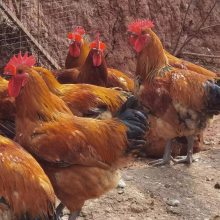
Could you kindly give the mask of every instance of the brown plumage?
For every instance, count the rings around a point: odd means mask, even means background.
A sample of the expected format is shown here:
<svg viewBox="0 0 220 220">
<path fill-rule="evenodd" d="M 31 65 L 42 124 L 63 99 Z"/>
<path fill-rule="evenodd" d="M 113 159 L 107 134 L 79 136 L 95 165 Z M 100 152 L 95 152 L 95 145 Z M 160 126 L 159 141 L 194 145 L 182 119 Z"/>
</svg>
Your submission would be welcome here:
<svg viewBox="0 0 220 220">
<path fill-rule="evenodd" d="M 199 135 L 206 126 L 208 119 L 214 114 L 210 114 L 208 108 L 210 100 L 214 102 L 210 105 L 217 105 L 211 95 L 210 91 L 217 89 L 213 83 L 213 85 L 209 84 L 209 81 L 213 81 L 214 77 L 207 74 L 201 74 L 185 69 L 170 67 L 162 45 L 158 37 L 150 28 L 143 27 L 149 25 L 149 21 L 136 21 L 130 27 L 130 32 L 134 31 L 131 36 L 130 41 L 138 53 L 136 73 L 138 80 L 138 85 L 136 94 L 143 106 L 151 112 L 151 129 L 148 137 L 148 141 L 152 140 L 155 144 L 156 136 L 158 139 L 159 147 L 156 150 L 158 156 L 158 149 L 163 150 L 159 142 L 164 141 L 165 143 L 169 140 L 180 137 L 189 137 Z M 152 152 L 149 153 L 152 155 L 154 149 L 151 148 Z M 210 85 L 211 87 L 207 89 Z"/>
<path fill-rule="evenodd" d="M 117 167 L 120 165 L 120 161 L 124 156 L 124 152 L 128 145 L 128 138 L 138 139 L 144 132 L 141 128 L 144 124 L 143 119 L 139 119 L 142 126 L 136 125 L 136 115 L 131 116 L 131 111 L 128 116 L 120 114 L 119 119 L 114 119 L 102 120 L 87 118 L 82 118 L 74 116 L 63 100 L 50 91 L 40 75 L 33 69 L 27 66 L 21 65 L 17 65 L 15 74 L 10 81 L 9 92 L 11 95 L 16 96 L 16 139 L 20 144 L 37 157 L 50 179 L 58 198 L 73 212 L 79 210 L 82 206 L 85 200 L 99 196 L 117 185 L 118 179 Z M 15 70 L 10 68 L 10 65 L 6 65 L 9 69 L 9 74 Z M 128 121 L 125 126 L 126 116 Z M 134 125 L 139 126 L 136 130 Z"/>
<path fill-rule="evenodd" d="M 119 91 L 113 89 L 101 87 L 96 86 L 87 84 L 61 84 L 54 78 L 52 73 L 48 70 L 44 68 L 40 67 L 32 67 L 40 73 L 50 90 L 54 93 L 62 98 L 67 104 L 73 113 L 74 115 L 81 116 L 96 116 L 108 110 L 113 115 L 118 111 L 121 106 L 126 100 L 128 96 L 125 92 Z"/>
<path fill-rule="evenodd" d="M 8 87 L 8 81 L 0 77 L 0 135 L 7 136 L 5 137 L 13 138 L 15 134 L 15 127 L 14 123 L 15 117 L 15 102 L 13 97 L 9 97 L 7 89 Z"/>
<path fill-rule="evenodd" d="M 89 43 L 86 39 L 82 39 L 81 44 L 80 51 L 80 55 L 77 57 L 73 57 L 71 54 L 69 49 L 68 52 L 65 63 L 65 68 L 67 69 L 78 68 L 83 65 L 88 55 L 90 49 L 89 47 Z M 62 74 L 66 74 L 65 72 Z"/>
<path fill-rule="evenodd" d="M 110 68 L 107 68 L 107 65 L 105 59 L 103 55 L 101 56 L 102 62 L 100 66 L 94 66 L 93 63 L 93 59 L 92 57 L 95 52 L 96 54 L 96 51 L 92 49 L 91 50 L 83 66 L 81 67 L 80 72 L 78 75 L 78 83 L 86 83 L 100 86 L 109 87 L 118 87 L 125 91 L 129 91 L 133 92 L 134 88 L 134 81 L 125 74 L 118 70 Z"/>
<path fill-rule="evenodd" d="M 107 66 L 105 58 L 103 53 L 104 51 L 105 45 L 98 39 L 95 40 L 97 41 L 92 42 L 90 46 L 91 48 L 89 53 L 84 64 L 82 65 L 80 69 L 80 73 L 78 75 L 78 82 L 81 83 L 86 83 L 100 86 L 109 87 L 118 87 L 122 89 L 122 90 L 129 91 L 133 92 L 134 88 L 134 81 L 125 74 L 118 70 L 114 69 L 107 68 Z M 97 46 L 97 45 L 101 45 L 102 46 Z"/>
<path fill-rule="evenodd" d="M 48 178 L 45 174 L 43 170 L 34 158 L 16 143 L 0 135 L 0 197 L 3 197 L 5 202 L 2 204 L 1 202 L 0 214 L 0 218 L 6 217 L 8 213 L 8 219 L 25 219 L 25 216 L 31 219 L 38 217 L 42 219 L 49 219 L 52 214 L 53 216 L 53 208 L 55 201 L 55 195 L 51 184 Z"/>
<path fill-rule="evenodd" d="M 60 83 L 64 84 L 68 84 L 70 83 L 74 84 L 78 82 L 79 69 L 77 68 L 72 68 L 70 69 L 66 69 L 56 70 L 52 71 L 53 74 Z"/>
<path fill-rule="evenodd" d="M 7 89 L 8 87 L 8 81 L 0 77 L 0 119 L 10 120 L 14 120 L 15 116 L 15 109 L 14 98 L 10 97 L 9 97 Z"/>
<path fill-rule="evenodd" d="M 213 78 L 219 76 L 217 73 L 211 71 L 206 69 L 203 67 L 197 65 L 190 62 L 176 57 L 171 54 L 165 50 L 164 49 L 165 54 L 168 59 L 168 63 L 172 66 L 176 68 L 183 69 L 187 69 L 195 72 L 206 76 L 213 77 Z"/>
</svg>

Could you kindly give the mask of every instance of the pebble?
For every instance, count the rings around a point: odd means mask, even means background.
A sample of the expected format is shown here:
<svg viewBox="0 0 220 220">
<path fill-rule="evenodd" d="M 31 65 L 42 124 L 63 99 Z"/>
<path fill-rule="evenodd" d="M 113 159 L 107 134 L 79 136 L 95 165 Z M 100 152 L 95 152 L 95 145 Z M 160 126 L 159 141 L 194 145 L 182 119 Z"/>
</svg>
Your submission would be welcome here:
<svg viewBox="0 0 220 220">
<path fill-rule="evenodd" d="M 136 204 L 132 204 L 130 208 L 133 213 L 140 213 L 144 211 L 143 207 L 140 207 L 140 206 Z"/>
<path fill-rule="evenodd" d="M 214 141 L 204 141 L 204 144 L 207 145 L 214 145 L 215 144 Z"/>
<path fill-rule="evenodd" d="M 123 194 L 124 192 L 124 190 L 120 189 L 119 191 L 118 189 L 118 194 Z"/>
<path fill-rule="evenodd" d="M 175 214 L 180 214 L 179 208 L 178 210 L 177 207 L 168 206 L 167 208 L 167 212 L 169 212 Z"/>
<path fill-rule="evenodd" d="M 165 184 L 164 187 L 166 188 L 170 188 L 171 186 L 171 184 Z"/>
<path fill-rule="evenodd" d="M 121 188 L 125 188 L 126 186 L 126 184 L 123 179 L 120 179 L 118 183 L 118 186 L 116 187 Z"/>
<path fill-rule="evenodd" d="M 179 206 L 180 202 L 179 200 L 175 199 L 167 199 L 166 204 L 168 204 L 170 206 L 175 206 L 175 207 Z"/>
<path fill-rule="evenodd" d="M 214 178 L 206 177 L 206 181 L 212 181 L 213 179 Z"/>
<path fill-rule="evenodd" d="M 215 189 L 220 189 L 220 183 L 218 181 L 214 186 Z"/>
</svg>

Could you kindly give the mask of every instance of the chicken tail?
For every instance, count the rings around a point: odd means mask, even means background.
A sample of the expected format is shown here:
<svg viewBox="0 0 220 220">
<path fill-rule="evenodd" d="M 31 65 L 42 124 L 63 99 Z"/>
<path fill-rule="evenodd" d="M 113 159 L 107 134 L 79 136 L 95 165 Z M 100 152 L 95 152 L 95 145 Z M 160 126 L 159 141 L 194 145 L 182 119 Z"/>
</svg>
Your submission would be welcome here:
<svg viewBox="0 0 220 220">
<path fill-rule="evenodd" d="M 207 111 L 214 114 L 219 114 L 220 112 L 220 86 L 216 84 L 209 82 L 207 84 L 206 82 L 207 100 Z"/>
<path fill-rule="evenodd" d="M 129 149 L 138 148 L 142 147 L 146 144 L 145 139 L 145 134 L 148 129 L 149 129 L 149 125 L 147 116 L 140 110 L 138 110 L 139 108 L 138 102 L 136 98 L 132 96 L 127 99 L 127 100 L 122 106 L 118 113 L 117 112 L 117 117 L 126 125 L 128 129 L 127 131 L 127 135 L 129 142 Z"/>
</svg>

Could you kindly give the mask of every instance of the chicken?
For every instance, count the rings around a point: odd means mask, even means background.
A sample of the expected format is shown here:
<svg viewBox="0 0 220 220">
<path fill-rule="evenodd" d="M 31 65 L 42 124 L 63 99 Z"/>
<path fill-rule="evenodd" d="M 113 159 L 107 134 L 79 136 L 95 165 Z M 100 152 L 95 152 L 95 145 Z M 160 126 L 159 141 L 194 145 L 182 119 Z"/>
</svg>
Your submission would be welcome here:
<svg viewBox="0 0 220 220">
<path fill-rule="evenodd" d="M 0 77 L 0 134 L 7 137 L 12 138 L 14 137 L 15 133 L 14 121 L 15 119 L 15 107 L 14 98 L 8 96 L 7 88 L 8 86 L 8 81 Z"/>
<path fill-rule="evenodd" d="M 0 205 L 0 220 L 21 219 L 48 219 L 52 219 L 53 215 L 53 210 L 55 203 L 55 195 L 51 184 L 48 178 L 41 167 L 34 158 L 16 143 L 7 138 L 0 136 Z"/>
<path fill-rule="evenodd" d="M 109 87 L 117 87 L 121 88 L 126 91 L 133 91 L 134 87 L 134 83 L 133 79 L 131 79 L 125 74 L 117 70 L 113 69 L 107 69 L 107 67 L 103 52 L 105 48 L 105 44 L 99 40 L 99 34 L 97 34 L 96 40 L 89 45 L 91 49 L 89 53 L 85 62 L 80 69 L 80 73 L 78 75 L 78 82 L 81 83 L 86 83 L 100 86 Z"/>
<path fill-rule="evenodd" d="M 68 52 L 65 63 L 65 69 L 58 70 L 54 70 L 53 73 L 56 77 L 59 82 L 62 83 L 77 83 L 77 79 L 79 72 L 78 68 L 79 70 L 80 66 L 82 66 L 85 61 L 90 49 L 89 47 L 89 43 L 87 37 L 87 35 L 85 35 L 85 31 L 83 27 L 79 26 L 77 26 L 73 31 L 73 32 L 68 34 L 68 38 L 70 41 L 69 49 Z"/>
<path fill-rule="evenodd" d="M 185 69 L 187 69 L 198 73 L 207 76 L 212 77 L 214 78 L 218 76 L 218 74 L 206 69 L 202 67 L 192 63 L 188 61 L 183 60 L 172 55 L 168 52 L 165 49 L 164 52 L 166 56 L 168 59 L 168 63 L 172 66 L 176 68 Z"/>
<path fill-rule="evenodd" d="M 8 81 L 0 77 L 0 119 L 13 120 L 14 120 L 15 116 L 15 107 L 14 98 L 8 96 L 7 87 L 8 89 Z"/>
<path fill-rule="evenodd" d="M 44 68 L 40 67 L 33 67 L 43 78 L 50 90 L 55 94 L 59 96 L 66 102 L 68 106 L 71 110 L 74 115 L 78 116 L 103 117 L 108 116 L 115 115 L 120 108 L 122 104 L 126 101 L 129 94 L 122 91 L 118 91 L 113 89 L 84 84 L 60 84 L 54 77 L 52 73 L 48 70 Z"/>
<path fill-rule="evenodd" d="M 66 59 L 65 64 L 65 68 L 68 69 L 74 68 L 78 68 L 84 64 L 85 60 L 88 55 L 89 51 L 89 43 L 86 37 L 84 28 L 80 26 L 77 26 L 73 31 L 73 32 L 68 34 L 68 38 L 70 41 L 69 50 Z"/>
<path fill-rule="evenodd" d="M 89 45 L 88 41 L 85 36 L 85 31 L 83 27 L 77 27 L 74 32 L 68 35 L 71 40 L 71 42 L 66 60 L 65 70 L 57 70 L 53 72 L 59 82 L 67 84 L 70 83 L 76 83 L 81 82 L 85 83 L 85 81 L 91 84 L 106 86 L 106 82 L 99 82 L 102 78 L 106 78 L 106 75 L 108 75 L 107 87 L 120 87 L 125 90 L 129 91 L 133 91 L 134 85 L 131 75 L 127 75 L 116 69 L 112 68 L 107 68 L 105 60 L 103 53 L 100 61 L 104 63 L 98 68 L 94 66 L 91 62 L 91 55 L 87 62 L 88 64 L 83 67 L 81 75 L 79 70 L 83 66 L 90 51 L 90 46 L 95 47 L 96 50 L 96 41 Z M 89 74 L 92 73 L 97 72 L 97 68 L 101 74 L 101 75 L 97 74 L 93 77 L 94 74 Z M 101 42 L 100 42 L 103 47 L 105 45 Z M 79 73 L 80 75 L 79 80 L 78 77 Z M 101 67 L 103 70 L 99 70 Z M 95 77 L 99 77 L 96 79 Z M 96 82 L 98 79 L 98 83 Z M 103 66 L 104 64 L 104 69 Z"/>
<path fill-rule="evenodd" d="M 155 123 L 150 125 L 155 129 L 151 129 L 150 133 L 159 138 L 161 138 L 166 141 L 166 145 L 163 159 L 155 162 L 154 165 L 159 165 L 168 163 L 172 160 L 171 153 L 171 144 L 173 139 L 180 137 L 186 137 L 187 141 L 187 156 L 175 161 L 177 163 L 183 162 L 190 163 L 192 162 L 192 157 L 194 141 L 195 136 L 203 131 L 207 125 L 208 121 L 214 114 L 218 114 L 220 109 L 220 87 L 213 82 L 213 77 L 204 75 L 185 69 L 179 69 L 169 66 L 161 42 L 157 36 L 151 29 L 153 27 L 153 23 L 148 20 L 138 20 L 138 21 L 131 23 L 128 28 L 130 35 L 130 41 L 138 55 L 136 73 L 138 83 L 136 95 L 140 102 L 151 114 L 151 120 Z"/>
<path fill-rule="evenodd" d="M 119 178 L 117 170 L 124 158 L 126 149 L 130 146 L 129 143 L 142 143 L 144 134 L 147 127 L 146 118 L 141 112 L 130 108 L 133 104 L 132 98 L 127 101 L 118 113 L 116 118 L 104 120 L 85 118 L 74 116 L 65 103 L 57 96 L 51 93 L 43 79 L 32 67 L 34 64 L 34 57 L 25 55 L 22 57 L 20 53 L 18 57 L 14 56 L 5 67 L 5 74 L 11 76 L 8 89 L 11 96 L 15 97 L 16 103 L 16 139 L 21 145 L 38 158 L 44 170 L 48 176 L 54 188 L 56 195 L 61 201 L 71 212 L 73 217 L 80 210 L 86 200 L 91 198 L 95 198 L 116 186 Z"/>
</svg>

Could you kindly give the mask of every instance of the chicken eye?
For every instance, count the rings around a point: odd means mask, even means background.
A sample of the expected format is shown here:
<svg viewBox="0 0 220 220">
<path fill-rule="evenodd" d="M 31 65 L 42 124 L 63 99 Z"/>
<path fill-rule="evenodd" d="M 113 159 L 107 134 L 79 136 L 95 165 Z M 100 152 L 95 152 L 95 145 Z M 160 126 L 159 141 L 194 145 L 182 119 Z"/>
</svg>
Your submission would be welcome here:
<svg viewBox="0 0 220 220">
<path fill-rule="evenodd" d="M 19 69 L 17 70 L 17 74 L 22 74 L 23 72 L 23 70 Z"/>
</svg>

